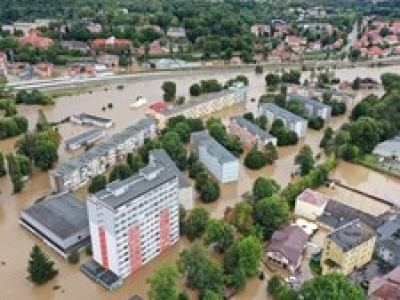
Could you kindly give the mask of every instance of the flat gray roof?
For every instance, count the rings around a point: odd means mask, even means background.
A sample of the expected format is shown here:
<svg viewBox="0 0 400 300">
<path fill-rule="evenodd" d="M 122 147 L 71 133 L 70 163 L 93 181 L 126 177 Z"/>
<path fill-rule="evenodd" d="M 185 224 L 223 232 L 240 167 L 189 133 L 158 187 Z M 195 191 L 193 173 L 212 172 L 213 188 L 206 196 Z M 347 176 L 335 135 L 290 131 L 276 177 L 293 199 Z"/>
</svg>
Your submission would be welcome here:
<svg viewBox="0 0 400 300">
<path fill-rule="evenodd" d="M 167 117 L 176 115 L 181 114 L 185 111 L 198 106 L 206 104 L 224 96 L 226 96 L 230 94 L 234 94 L 234 91 L 230 90 L 223 90 L 219 92 L 206 94 L 196 98 L 192 99 L 189 101 L 181 105 L 176 105 L 172 107 L 166 109 L 159 113 Z"/>
<path fill-rule="evenodd" d="M 292 93 L 288 93 L 287 96 L 288 101 L 294 100 L 297 101 L 304 103 L 316 108 L 323 109 L 330 109 L 330 106 L 327 105 L 319 101 L 297 94 Z"/>
<path fill-rule="evenodd" d="M 116 209 L 121 206 L 144 194 L 149 191 L 154 189 L 163 184 L 178 177 L 174 172 L 169 172 L 167 168 L 161 168 L 157 175 L 153 179 L 148 179 L 140 173 L 121 181 L 117 180 L 107 185 L 106 189 L 98 192 L 93 195 L 101 201 L 106 205 Z M 121 189 L 124 191 L 119 192 L 117 191 Z"/>
<path fill-rule="evenodd" d="M 64 240 L 84 229 L 89 227 L 86 205 L 70 193 L 65 193 L 63 194 L 55 195 L 47 198 L 34 204 L 28 208 L 24 210 L 21 218 L 24 220 L 24 214 L 28 216 L 36 221 L 60 238 Z"/>
<path fill-rule="evenodd" d="M 241 127 L 247 129 L 250 133 L 259 137 L 260 139 L 265 140 L 273 139 L 276 137 L 274 137 L 266 131 L 262 129 L 258 126 L 245 118 L 242 116 L 234 116 L 236 117 L 231 117 L 231 120 Z"/>
<path fill-rule="evenodd" d="M 65 141 L 66 146 L 69 147 L 69 145 L 79 143 L 81 144 L 86 142 L 87 141 L 101 136 L 104 135 L 104 130 L 98 129 L 94 129 L 75 136 Z"/>
<path fill-rule="evenodd" d="M 229 162 L 236 161 L 237 159 L 233 154 L 226 149 L 219 143 L 210 135 L 209 135 L 207 131 L 199 131 L 201 132 L 196 132 L 191 134 L 191 137 L 194 142 L 194 146 L 197 147 L 205 147 L 208 152 L 213 156 L 217 158 L 221 163 L 225 163 Z"/>
<path fill-rule="evenodd" d="M 114 135 L 108 140 L 91 148 L 86 152 L 79 155 L 62 164 L 52 171 L 55 174 L 62 175 L 67 174 L 72 172 L 78 168 L 83 166 L 93 159 L 93 158 L 101 156 L 106 154 L 108 150 L 116 147 L 117 145 L 122 143 L 129 138 L 137 134 L 143 130 L 151 126 L 156 124 L 155 120 L 148 118 L 143 118 L 133 125 L 125 129 L 121 132 Z"/>
<path fill-rule="evenodd" d="M 290 122 L 307 122 L 306 120 L 288 111 L 273 103 L 266 103 L 262 105 L 263 111 L 263 112 L 270 111 L 273 115 L 274 113 L 275 118 L 281 118 Z"/>
<path fill-rule="evenodd" d="M 338 228 L 326 236 L 334 242 L 346 252 L 356 247 L 372 238 L 376 235 L 375 231 L 368 226 L 362 222 L 360 220 L 356 219 Z"/>
<path fill-rule="evenodd" d="M 79 119 L 83 121 L 86 119 L 90 119 L 94 120 L 98 122 L 107 123 L 112 122 L 112 120 L 111 119 L 97 116 L 85 113 L 79 113 L 81 114 L 73 115 L 74 117 Z"/>
</svg>

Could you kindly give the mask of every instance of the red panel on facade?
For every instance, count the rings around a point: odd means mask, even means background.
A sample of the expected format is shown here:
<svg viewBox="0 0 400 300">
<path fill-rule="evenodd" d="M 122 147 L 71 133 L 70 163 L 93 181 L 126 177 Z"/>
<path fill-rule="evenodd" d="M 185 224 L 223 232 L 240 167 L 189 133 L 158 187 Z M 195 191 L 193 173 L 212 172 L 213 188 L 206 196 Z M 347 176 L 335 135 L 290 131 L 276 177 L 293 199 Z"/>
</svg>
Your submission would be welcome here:
<svg viewBox="0 0 400 300">
<path fill-rule="evenodd" d="M 142 259 L 140 239 L 140 230 L 139 226 L 135 225 L 133 225 L 129 230 L 128 234 L 129 242 L 130 262 L 131 268 L 131 272 L 135 272 L 137 270 L 142 266 Z"/>
<path fill-rule="evenodd" d="M 101 252 L 102 266 L 107 269 L 109 268 L 109 263 L 108 259 L 107 246 L 106 236 L 105 231 L 103 226 L 99 227 L 99 234 L 100 248 Z"/>
<path fill-rule="evenodd" d="M 163 208 L 160 212 L 160 246 L 161 252 L 162 252 L 169 247 L 170 243 L 170 221 L 169 212 L 168 208 Z"/>
</svg>

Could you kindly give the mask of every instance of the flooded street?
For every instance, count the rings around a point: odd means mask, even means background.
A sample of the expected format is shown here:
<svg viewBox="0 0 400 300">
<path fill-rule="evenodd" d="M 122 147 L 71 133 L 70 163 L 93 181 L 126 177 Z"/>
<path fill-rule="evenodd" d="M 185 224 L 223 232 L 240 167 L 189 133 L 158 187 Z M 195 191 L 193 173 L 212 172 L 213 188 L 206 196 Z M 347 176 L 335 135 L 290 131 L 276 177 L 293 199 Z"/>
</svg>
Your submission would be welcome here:
<svg viewBox="0 0 400 300">
<path fill-rule="evenodd" d="M 146 297 L 147 288 L 146 280 L 161 263 L 174 263 L 180 252 L 188 243 L 184 238 L 176 245 L 128 278 L 120 288 L 113 292 L 108 292 L 99 285 L 93 282 L 79 271 L 79 267 L 69 264 L 19 225 L 18 220 L 20 211 L 29 206 L 38 199 L 50 193 L 48 173 L 38 172 L 29 181 L 22 192 L 14 196 L 9 178 L 0 178 L 0 281 L 1 299 L 13 300 L 74 299 L 124 300 L 136 293 Z M 143 117 L 146 111 L 146 106 L 136 110 L 129 109 L 129 105 L 139 94 L 149 100 L 148 104 L 162 99 L 161 83 L 166 80 L 131 81 L 123 90 L 117 90 L 115 86 L 109 86 L 107 91 L 102 88 L 95 88 L 89 93 L 58 98 L 54 106 L 42 107 L 49 121 L 57 122 L 75 114 L 83 112 L 111 118 L 115 122 L 115 126 L 107 130 L 107 136 L 120 131 Z M 268 166 L 259 171 L 251 171 L 242 167 L 241 171 L 240 184 L 223 184 L 221 198 L 215 203 L 206 205 L 201 203 L 210 213 L 212 217 L 221 218 L 226 206 L 232 206 L 240 200 L 243 194 L 249 190 L 257 177 L 264 176 L 273 178 L 283 187 L 291 180 L 290 174 L 297 168 L 292 164 L 300 146 L 307 144 L 311 146 L 315 155 L 320 151 L 318 146 L 323 132 L 309 130 L 306 139 L 297 145 L 279 149 L 279 159 L 274 166 Z M 400 193 L 400 180 L 374 172 L 362 167 L 341 162 L 340 167 L 331 176 L 375 195 L 380 195 L 386 199 L 397 200 Z M 38 243 L 55 262 L 60 271 L 56 279 L 42 287 L 35 287 L 26 280 L 26 271 L 29 254 L 34 243 Z M 188 96 L 188 89 L 191 84 L 202 79 L 215 78 L 223 82 L 239 74 L 247 75 L 250 81 L 249 98 L 258 98 L 264 91 L 264 75 L 258 76 L 251 71 L 225 73 L 221 74 L 216 71 L 214 75 L 196 75 L 192 73 L 187 76 L 168 80 L 177 82 L 177 95 Z M 330 190 L 322 188 L 332 197 L 352 205 L 376 212 L 385 208 L 364 198 L 348 195 L 340 189 Z M 266 283 L 255 278 L 248 282 L 244 291 L 233 299 L 235 300 L 266 299 L 265 287 Z M 336 70 L 336 76 L 352 81 L 357 76 L 375 78 L 389 69 L 371 69 L 359 68 L 347 70 Z M 65 123 L 58 127 L 62 137 L 66 139 L 88 130 L 86 127 Z M 18 111 L 29 119 L 31 130 L 36 123 L 39 107 L 35 106 L 21 106 Z M 240 114 L 245 111 L 245 107 L 234 107 L 214 115 L 226 121 L 229 116 Z M 0 152 L 7 153 L 14 151 L 16 138 L 0 141 Z M 60 162 L 64 162 L 77 153 L 65 152 L 63 142 L 59 148 Z M 336 129 L 346 120 L 346 116 L 331 119 L 329 126 Z M 257 104 L 249 101 L 246 109 L 255 112 Z M 112 102 L 113 108 L 102 112 L 102 107 Z M 400 67 L 389 67 L 391 71 L 400 72 Z M 80 261 L 87 258 L 82 253 Z M 77 194 L 84 195 L 82 190 Z"/>
</svg>

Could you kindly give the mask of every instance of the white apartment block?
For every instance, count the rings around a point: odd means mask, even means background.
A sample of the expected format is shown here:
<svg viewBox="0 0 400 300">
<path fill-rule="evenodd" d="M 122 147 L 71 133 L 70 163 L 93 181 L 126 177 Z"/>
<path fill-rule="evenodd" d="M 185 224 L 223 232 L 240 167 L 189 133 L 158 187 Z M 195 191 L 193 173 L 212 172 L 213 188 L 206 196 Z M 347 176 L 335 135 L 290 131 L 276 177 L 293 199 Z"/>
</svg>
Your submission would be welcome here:
<svg viewBox="0 0 400 300">
<path fill-rule="evenodd" d="M 222 183 L 225 183 L 238 181 L 239 177 L 239 163 L 238 159 L 221 145 L 212 137 L 205 131 L 197 132 L 191 134 L 191 140 L 192 150 L 199 158 L 199 159 L 208 170 L 212 174 Z"/>
<path fill-rule="evenodd" d="M 286 129 L 296 132 L 298 138 L 304 138 L 306 134 L 308 125 L 307 120 L 304 119 L 280 107 L 273 103 L 265 103 L 260 108 L 260 113 L 266 116 L 270 125 L 277 119 L 282 120 Z"/>
<path fill-rule="evenodd" d="M 94 260 L 106 269 L 110 270 L 121 278 L 125 278 L 174 244 L 179 240 L 179 205 L 178 201 L 179 185 L 178 175 L 167 168 L 159 165 L 150 164 L 146 167 L 141 169 L 138 174 L 122 181 L 115 181 L 107 185 L 106 189 L 89 196 L 87 200 L 89 223 Z"/>
<path fill-rule="evenodd" d="M 224 109 L 238 103 L 246 101 L 247 97 L 247 87 L 242 83 L 237 83 L 227 89 L 222 91 L 203 95 L 195 99 L 189 101 L 181 105 L 177 105 L 166 109 L 160 112 L 151 112 L 158 121 L 159 128 L 162 129 L 166 126 L 167 121 L 171 118 L 181 115 L 185 116 L 187 118 L 200 118 L 213 113 Z"/>
<path fill-rule="evenodd" d="M 286 99 L 288 101 L 297 101 L 303 104 L 307 111 L 309 117 L 315 116 L 316 117 L 321 117 L 324 121 L 328 121 L 331 117 L 332 110 L 331 106 L 325 104 L 320 101 L 312 99 L 306 96 L 295 94 L 288 93 Z"/>
<path fill-rule="evenodd" d="M 144 118 L 121 132 L 113 136 L 107 141 L 93 147 L 86 152 L 71 159 L 53 170 L 49 172 L 52 189 L 57 192 L 68 191 L 75 190 L 90 181 L 90 179 L 96 175 L 103 173 L 111 166 L 115 165 L 118 160 L 125 158 L 126 155 L 144 144 L 145 140 L 154 138 L 156 136 L 157 128 L 156 122 L 149 118 Z"/>
</svg>

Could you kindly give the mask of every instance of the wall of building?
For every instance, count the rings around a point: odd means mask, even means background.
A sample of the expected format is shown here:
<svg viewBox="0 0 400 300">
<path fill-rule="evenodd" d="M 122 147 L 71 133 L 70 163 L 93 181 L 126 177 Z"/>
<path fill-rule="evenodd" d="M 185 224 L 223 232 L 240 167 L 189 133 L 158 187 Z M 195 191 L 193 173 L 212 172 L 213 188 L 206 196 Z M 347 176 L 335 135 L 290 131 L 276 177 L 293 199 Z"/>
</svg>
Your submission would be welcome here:
<svg viewBox="0 0 400 300">
<path fill-rule="evenodd" d="M 295 214 L 299 216 L 303 217 L 309 220 L 315 221 L 317 217 L 322 215 L 324 211 L 325 207 L 326 206 L 316 206 L 307 202 L 303 201 L 296 201 L 295 208 Z"/>
</svg>

